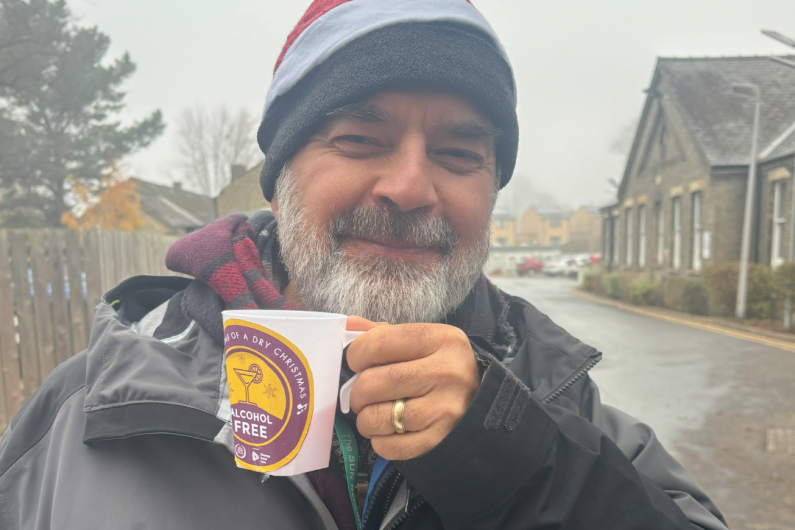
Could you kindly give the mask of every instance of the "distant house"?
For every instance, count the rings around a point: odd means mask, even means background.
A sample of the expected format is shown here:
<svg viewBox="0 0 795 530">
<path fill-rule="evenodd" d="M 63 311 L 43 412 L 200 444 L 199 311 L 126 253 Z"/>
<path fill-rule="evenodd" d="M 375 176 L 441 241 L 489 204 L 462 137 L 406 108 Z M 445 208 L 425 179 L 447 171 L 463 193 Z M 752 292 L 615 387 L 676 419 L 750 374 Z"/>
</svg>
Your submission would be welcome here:
<svg viewBox="0 0 795 530">
<path fill-rule="evenodd" d="M 656 274 L 694 274 L 710 263 L 739 261 L 754 112 L 754 98 L 743 94 L 751 85 L 759 88 L 762 103 L 757 154 L 757 185 L 754 191 L 751 260 L 776 266 L 788 253 L 795 140 L 795 70 L 764 57 L 730 57 L 722 58 L 659 59 L 616 199 L 613 203 L 602 208 L 604 253 L 610 266 L 622 270 L 646 271 Z"/>
<path fill-rule="evenodd" d="M 191 232 L 208 224 L 215 220 L 215 206 L 212 198 L 184 190 L 179 182 L 170 187 L 153 183 L 136 178 L 131 178 L 135 183 L 135 191 L 140 197 L 140 208 L 144 223 L 141 230 L 156 233 L 172 235 L 181 235 Z"/>
<path fill-rule="evenodd" d="M 491 231 L 491 235 L 492 245 L 500 247 L 511 247 L 516 246 L 516 221 L 513 215 L 509 212 L 501 208 L 495 208 L 492 214 Z"/>
<path fill-rule="evenodd" d="M 530 246 L 565 247 L 565 251 L 576 252 L 596 252 L 600 249 L 601 226 L 601 219 L 598 212 L 583 206 L 573 212 L 564 210 L 555 206 L 542 206 L 528 209 L 519 221 L 518 234 L 518 241 L 520 245 Z"/>
<path fill-rule="evenodd" d="M 247 170 L 242 166 L 232 166 L 232 179 L 229 185 L 224 188 L 215 200 L 218 218 L 234 213 L 242 212 L 249 215 L 263 208 L 270 208 L 270 203 L 265 200 L 259 181 L 259 177 L 264 161 Z"/>
</svg>

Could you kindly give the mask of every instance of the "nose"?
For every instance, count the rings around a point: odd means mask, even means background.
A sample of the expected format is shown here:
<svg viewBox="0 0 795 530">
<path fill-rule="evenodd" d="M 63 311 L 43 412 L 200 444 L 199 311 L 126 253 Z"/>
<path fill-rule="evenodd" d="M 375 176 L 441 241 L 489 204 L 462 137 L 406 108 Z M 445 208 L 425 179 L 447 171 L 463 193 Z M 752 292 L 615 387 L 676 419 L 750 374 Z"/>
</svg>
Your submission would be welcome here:
<svg viewBox="0 0 795 530">
<path fill-rule="evenodd" d="M 438 199 L 432 178 L 433 166 L 428 158 L 425 139 L 421 135 L 417 135 L 404 140 L 396 150 L 389 164 L 382 169 L 382 173 L 372 191 L 373 197 L 376 203 L 388 207 L 396 207 L 405 212 L 414 211 L 428 213 L 437 205 Z"/>
</svg>

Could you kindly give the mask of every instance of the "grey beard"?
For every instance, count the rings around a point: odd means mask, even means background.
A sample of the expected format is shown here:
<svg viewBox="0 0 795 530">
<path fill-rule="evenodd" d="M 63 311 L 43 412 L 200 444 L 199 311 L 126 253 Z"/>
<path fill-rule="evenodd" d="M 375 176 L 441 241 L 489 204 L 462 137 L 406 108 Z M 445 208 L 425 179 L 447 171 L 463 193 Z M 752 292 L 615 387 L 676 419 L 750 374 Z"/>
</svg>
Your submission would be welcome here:
<svg viewBox="0 0 795 530">
<path fill-rule="evenodd" d="M 286 165 L 277 181 L 275 193 L 279 207 L 279 222 L 278 227 L 281 255 L 291 281 L 295 283 L 303 306 L 308 310 L 357 315 L 373 321 L 383 321 L 395 324 L 417 322 L 441 322 L 452 311 L 461 305 L 475 284 L 488 258 L 490 247 L 489 226 L 484 227 L 483 234 L 471 245 L 462 247 L 452 226 L 443 219 L 422 214 L 372 207 L 358 207 L 342 214 L 328 226 L 313 226 L 305 219 L 302 193 Z M 436 249 L 441 258 L 430 263 L 415 263 L 373 255 L 364 262 L 351 256 L 341 245 L 341 239 L 351 237 L 379 238 L 410 243 Z"/>
</svg>

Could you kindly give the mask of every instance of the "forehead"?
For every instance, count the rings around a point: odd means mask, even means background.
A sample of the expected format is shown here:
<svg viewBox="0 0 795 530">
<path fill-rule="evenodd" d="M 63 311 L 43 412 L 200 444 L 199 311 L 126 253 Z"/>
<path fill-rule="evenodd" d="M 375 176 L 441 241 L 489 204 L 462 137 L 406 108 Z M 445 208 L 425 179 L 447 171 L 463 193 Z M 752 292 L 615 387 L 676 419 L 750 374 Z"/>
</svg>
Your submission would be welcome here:
<svg viewBox="0 0 795 530">
<path fill-rule="evenodd" d="M 480 124 L 487 133 L 497 136 L 498 132 L 493 126 L 488 117 L 466 98 L 453 93 L 429 89 L 406 89 L 402 90 L 391 90 L 378 92 L 357 103 L 346 106 L 329 113 L 329 117 L 346 117 L 371 122 L 395 123 L 404 125 L 410 122 L 421 122 L 426 127 L 442 127 L 446 124 L 459 123 Z"/>
</svg>

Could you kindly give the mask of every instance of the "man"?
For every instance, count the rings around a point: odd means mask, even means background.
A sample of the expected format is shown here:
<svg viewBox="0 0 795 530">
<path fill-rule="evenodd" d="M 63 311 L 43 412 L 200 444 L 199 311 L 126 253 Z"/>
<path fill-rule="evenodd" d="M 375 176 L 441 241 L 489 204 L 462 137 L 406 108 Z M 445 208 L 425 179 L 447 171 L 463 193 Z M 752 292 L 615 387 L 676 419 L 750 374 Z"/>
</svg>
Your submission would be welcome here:
<svg viewBox="0 0 795 530">
<path fill-rule="evenodd" d="M 314 1 L 289 38 L 276 68 L 258 138 L 266 157 L 260 183 L 274 211 L 227 218 L 185 237 L 169 251 L 168 266 L 196 279 L 133 277 L 107 294 L 97 308 L 89 349 L 59 367 L 17 416 L 0 444 L 0 528 L 60 528 L 531 528 L 622 529 L 725 528 L 721 515 L 680 466 L 665 452 L 648 427 L 600 403 L 598 390 L 587 374 L 601 354 L 576 340 L 525 301 L 499 292 L 480 274 L 489 250 L 489 221 L 497 191 L 510 180 L 518 145 L 514 81 L 504 50 L 482 16 L 466 0 Z M 349 347 L 343 379 L 360 372 L 351 394 L 352 414 L 339 416 L 357 433 L 359 472 L 350 497 L 337 441 L 328 468 L 292 478 L 266 477 L 235 467 L 222 359 L 221 309 L 227 308 L 302 309 L 349 313 L 349 328 L 367 331 Z"/>
</svg>

